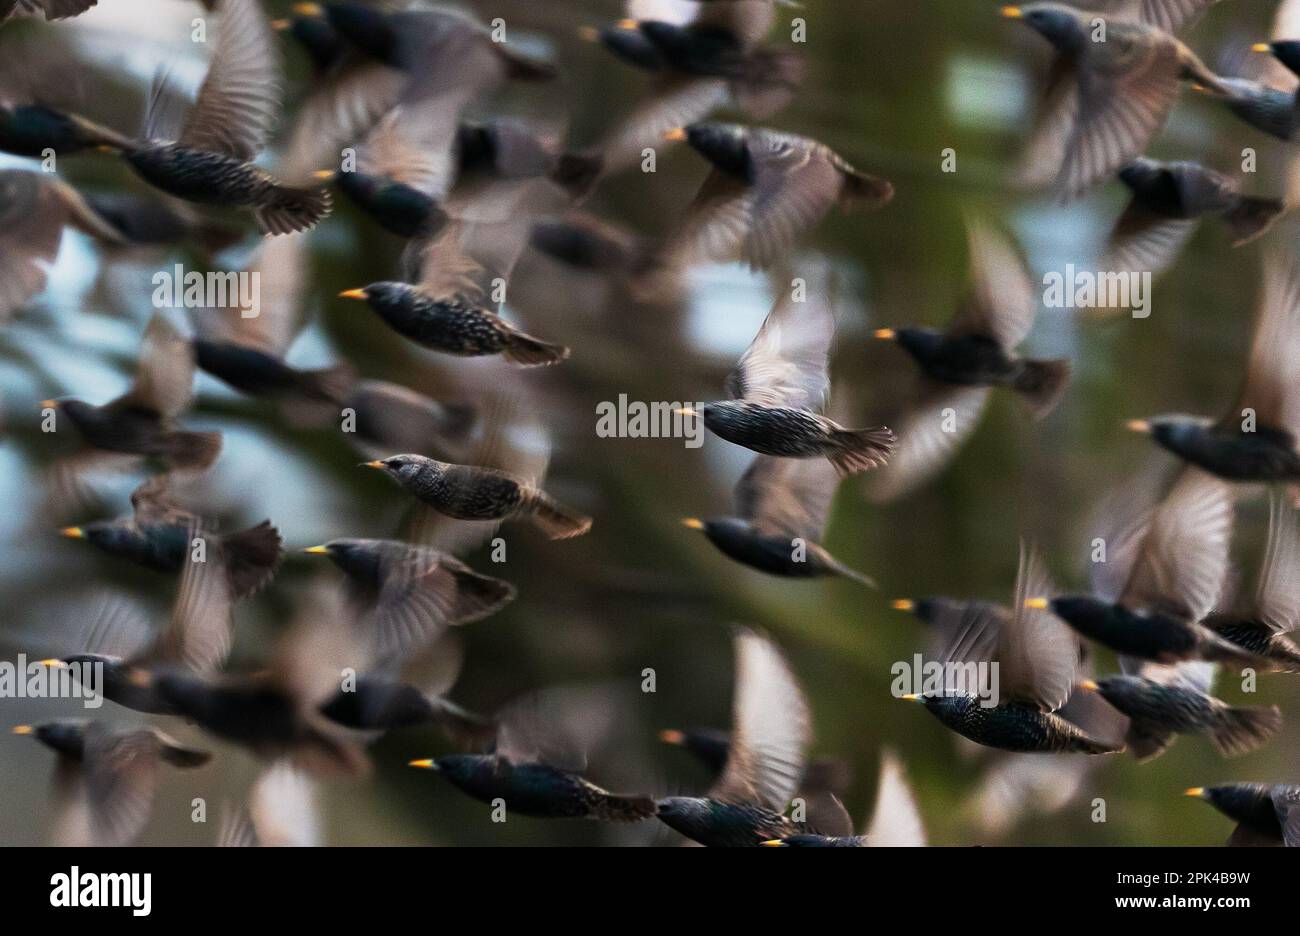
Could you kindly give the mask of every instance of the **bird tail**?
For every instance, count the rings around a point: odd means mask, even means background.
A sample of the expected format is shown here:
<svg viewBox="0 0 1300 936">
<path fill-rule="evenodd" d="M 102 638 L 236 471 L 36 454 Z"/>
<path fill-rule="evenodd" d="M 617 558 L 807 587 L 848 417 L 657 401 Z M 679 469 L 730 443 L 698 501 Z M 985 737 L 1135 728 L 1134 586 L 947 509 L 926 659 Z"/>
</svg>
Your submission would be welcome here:
<svg viewBox="0 0 1300 936">
<path fill-rule="evenodd" d="M 582 201 L 593 191 L 603 172 L 605 164 L 603 155 L 598 151 L 585 153 L 568 152 L 560 155 L 556 167 L 550 175 L 551 180 L 564 189 L 574 201 Z"/>
<path fill-rule="evenodd" d="M 1224 216 L 1232 234 L 1234 246 L 1240 246 L 1262 235 L 1285 209 L 1284 202 L 1279 199 L 1242 196 L 1231 210 Z"/>
<path fill-rule="evenodd" d="M 200 470 L 208 468 L 218 457 L 222 448 L 222 436 L 220 432 L 207 432 L 175 431 L 168 434 L 168 447 L 167 460 L 173 467 L 184 470 Z"/>
<path fill-rule="evenodd" d="M 350 392 L 356 379 L 356 370 L 346 362 L 328 368 L 299 372 L 304 390 L 329 402 L 340 405 Z"/>
<path fill-rule="evenodd" d="M 885 464 L 897 440 L 892 430 L 884 426 L 858 430 L 833 430 L 831 436 L 832 449 L 827 455 L 841 477 L 879 467 Z"/>
<path fill-rule="evenodd" d="M 268 583 L 278 568 L 282 558 L 282 539 L 276 527 L 267 519 L 259 524 L 246 530 L 225 536 L 222 541 L 222 557 L 225 563 L 232 597 L 238 599 L 248 596 L 258 591 Z"/>
<path fill-rule="evenodd" d="M 331 212 L 332 198 L 328 190 L 322 187 L 310 188 L 298 188 L 278 184 L 273 190 L 273 195 L 269 203 L 257 207 L 254 213 L 259 229 L 266 234 L 285 234 L 310 229 Z"/>
<path fill-rule="evenodd" d="M 1070 362 L 1066 359 L 1050 359 L 1046 360 L 1026 360 L 1022 370 L 1013 383 L 1013 389 L 1024 397 L 1035 418 L 1042 419 L 1055 407 L 1065 390 L 1071 375 Z"/>
<path fill-rule="evenodd" d="M 545 342 L 520 332 L 515 332 L 510 335 L 507 345 L 502 353 L 507 360 L 522 367 L 531 367 L 555 364 L 568 358 L 571 349 L 559 344 Z"/>
<path fill-rule="evenodd" d="M 761 120 L 771 116 L 788 105 L 805 76 L 805 63 L 802 55 L 789 49 L 771 48 L 757 50 L 750 58 L 743 75 L 733 86 L 733 94 L 740 109 L 753 118 Z"/>
<path fill-rule="evenodd" d="M 844 176 L 845 182 L 841 200 L 842 206 L 848 210 L 860 208 L 873 208 L 882 206 L 892 200 L 894 193 L 893 185 L 885 179 L 845 167 Z"/>
<path fill-rule="evenodd" d="M 541 491 L 533 491 L 527 501 L 526 509 L 534 523 L 551 539 L 566 539 L 584 534 L 591 528 L 592 519 L 560 504 Z"/>
<path fill-rule="evenodd" d="M 608 793 L 603 793 L 595 797 L 591 805 L 591 814 L 593 818 L 610 822 L 637 822 L 653 817 L 656 813 L 656 804 L 652 798 L 640 795 L 624 795 Z"/>
<path fill-rule="evenodd" d="M 1211 731 L 1211 740 L 1217 750 L 1225 756 L 1234 756 L 1246 753 L 1260 746 L 1282 727 L 1282 714 L 1277 706 L 1262 707 L 1228 707 L 1221 710 Z"/>
</svg>

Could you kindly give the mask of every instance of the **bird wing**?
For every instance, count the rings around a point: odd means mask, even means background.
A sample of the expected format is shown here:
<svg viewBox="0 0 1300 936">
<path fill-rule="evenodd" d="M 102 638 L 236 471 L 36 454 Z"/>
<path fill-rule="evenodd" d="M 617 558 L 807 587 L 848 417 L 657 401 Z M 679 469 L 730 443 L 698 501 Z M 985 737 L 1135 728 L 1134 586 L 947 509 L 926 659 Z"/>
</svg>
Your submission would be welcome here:
<svg viewBox="0 0 1300 936">
<path fill-rule="evenodd" d="M 82 624 L 72 651 L 122 659 L 128 658 L 147 646 L 153 635 L 149 609 L 128 593 L 118 591 L 102 590 L 76 615 Z"/>
<path fill-rule="evenodd" d="M 744 47 L 752 47 L 762 41 L 769 33 L 776 17 L 775 0 L 709 0 L 698 5 L 698 12 L 691 24 L 698 28 L 717 29 L 731 34 L 737 38 Z"/>
<path fill-rule="evenodd" d="M 159 750 L 157 739 L 149 728 L 118 733 L 102 723 L 92 723 L 86 726 L 83 757 L 84 785 L 93 845 L 120 846 L 130 844 L 140 835 L 148 821 L 156 791 Z"/>
<path fill-rule="evenodd" d="M 136 376 L 128 393 L 114 401 L 111 405 L 122 408 L 138 408 L 156 413 L 166 419 L 174 418 L 189 407 L 193 392 L 194 359 L 190 343 L 160 314 L 156 314 L 146 328 Z"/>
<path fill-rule="evenodd" d="M 804 301 L 795 301 L 792 292 L 783 292 L 727 380 L 726 388 L 730 396 L 772 406 L 782 406 L 819 412 L 824 408 L 829 389 L 828 359 L 835 328 L 835 317 L 828 297 L 823 290 L 811 290 Z"/>
<path fill-rule="evenodd" d="M 1221 595 L 1228 570 L 1228 554 L 1233 522 L 1233 493 L 1228 483 L 1190 466 L 1182 472 L 1165 498 L 1156 509 L 1136 555 L 1133 567 L 1119 603 L 1133 609 L 1154 609 L 1176 614 L 1190 621 L 1200 621 L 1215 607 Z"/>
<path fill-rule="evenodd" d="M 1011 613 L 998 634 L 997 658 L 1000 668 L 1000 684 L 1004 696 L 1033 703 L 1043 711 L 1055 711 L 1065 704 L 1073 689 L 1080 656 L 1080 643 L 1073 630 L 1049 610 L 1025 607 L 1026 598 L 1053 595 L 1053 586 L 1040 557 L 1033 546 L 1021 542 L 1019 565 Z"/>
<path fill-rule="evenodd" d="M 882 754 L 877 794 L 871 818 L 865 832 L 868 845 L 872 847 L 924 847 L 928 842 L 914 793 L 909 784 L 902 763 L 891 749 L 885 749 Z"/>
<path fill-rule="evenodd" d="M 1028 142 L 1010 177 L 1011 184 L 1032 189 L 1042 188 L 1055 181 L 1065 160 L 1067 149 L 1079 112 L 1079 87 L 1078 70 L 1073 59 L 1056 55 L 1049 70 L 1044 92 L 1036 104 Z"/>
<path fill-rule="evenodd" d="M 1258 309 L 1246 375 L 1237 406 L 1224 417 L 1223 426 L 1238 427 L 1245 408 L 1253 409 L 1259 425 L 1280 428 L 1300 437 L 1300 408 L 1297 404 L 1297 388 L 1300 384 L 1300 261 L 1273 254 L 1266 258 L 1264 266 L 1264 287 Z"/>
<path fill-rule="evenodd" d="M 1284 498 L 1274 495 L 1271 504 L 1268 539 L 1260 576 L 1255 593 L 1254 612 L 1257 617 L 1278 632 L 1288 632 L 1296 629 L 1300 622 L 1300 540 L 1297 536 L 1295 511 Z"/>
<path fill-rule="evenodd" d="M 844 173 L 854 171 L 825 146 L 797 135 L 765 131 L 750 133 L 749 146 L 754 169 L 754 196 L 750 211 L 749 227 L 744 245 L 744 259 L 755 268 L 767 268 L 788 252 L 797 237 L 823 217 L 838 201 L 845 185 Z"/>
<path fill-rule="evenodd" d="M 575 772 L 585 771 L 591 755 L 608 741 L 620 719 L 626 716 L 627 700 L 623 690 L 612 685 L 553 687 L 518 698 L 509 704 L 498 714 L 495 750 L 498 756 L 513 763 L 541 763 Z"/>
<path fill-rule="evenodd" d="M 56 260 L 68 212 L 39 174 L 20 170 L 0 170 L 0 322 L 4 320 L 44 287 L 47 269 Z"/>
<path fill-rule="evenodd" d="M 381 118 L 367 138 L 360 154 L 360 167 L 367 173 L 386 177 L 437 199 L 444 199 L 455 181 L 455 160 L 453 144 L 462 101 L 453 95 L 438 95 L 417 103 L 398 105 Z"/>
<path fill-rule="evenodd" d="M 1032 327 L 1038 308 L 1036 295 L 1023 262 L 1010 243 L 982 222 L 972 220 L 967 223 L 970 264 L 973 289 L 972 294 L 949 326 L 948 333 L 953 335 L 974 334 L 994 339 L 1008 353 L 1023 341 Z"/>
<path fill-rule="evenodd" d="M 726 104 L 730 98 L 729 83 L 722 78 L 676 75 L 669 75 L 656 83 L 648 96 L 606 136 L 600 147 L 606 172 L 615 172 L 640 162 L 644 148 L 660 149 L 664 145 L 663 136 L 671 130 L 698 122 Z"/>
<path fill-rule="evenodd" d="M 251 790 L 248 811 L 257 844 L 264 846 L 308 847 L 319 845 L 321 840 L 320 817 L 317 804 L 315 783 L 310 776 L 286 760 L 271 765 L 259 775 Z"/>
<path fill-rule="evenodd" d="M 736 500 L 738 516 L 751 521 L 755 530 L 765 535 L 782 536 L 816 542 L 820 540 L 834 495 L 840 479 L 834 467 L 825 459 L 791 459 L 762 455 L 755 458 L 736 486 Z"/>
<path fill-rule="evenodd" d="M 202 536 L 206 541 L 202 561 L 195 561 L 191 546 L 187 546 L 183 560 L 178 595 L 168 622 L 154 643 L 137 661 L 181 665 L 199 674 L 208 674 L 220 669 L 228 656 L 233 639 L 231 614 L 232 602 L 226 565 L 219 540 L 196 525 L 191 528 L 191 540 Z"/>
<path fill-rule="evenodd" d="M 1150 41 L 1134 41 L 1112 26 L 1104 43 L 1085 43 L 1085 46 L 1105 46 L 1103 54 L 1084 54 L 1079 57 L 1077 114 L 1056 185 L 1064 197 L 1072 198 L 1111 175 L 1143 151 L 1172 108 L 1178 95 L 1181 65 L 1176 41 L 1156 36 Z"/>
<path fill-rule="evenodd" d="M 898 442 L 886 465 L 874 472 L 868 486 L 868 495 L 873 502 L 881 503 L 896 499 L 926 483 L 939 473 L 977 426 L 991 391 L 986 387 L 963 387 L 938 383 L 923 378 L 917 401 L 903 416 L 897 432 Z"/>
<path fill-rule="evenodd" d="M 715 799 L 745 803 L 759 803 L 778 812 L 784 812 L 802 777 L 812 729 L 810 710 L 801 688 L 781 649 L 767 638 L 741 627 L 735 633 L 736 669 L 732 714 L 731 745 L 724 770 L 710 794 Z"/>
<path fill-rule="evenodd" d="M 1103 0 L 1099 3 L 1095 0 L 1086 4 L 1087 8 L 1147 23 L 1172 35 L 1200 15 L 1219 0 Z"/>
<path fill-rule="evenodd" d="M 131 494 L 134 521 L 137 526 L 144 524 L 172 522 L 191 522 L 195 519 L 194 515 L 183 509 L 170 494 L 170 476 L 163 473 L 153 475 L 145 479 Z"/>
<path fill-rule="evenodd" d="M 1098 269 L 1131 272 L 1149 272 L 1156 276 L 1169 267 L 1197 226 L 1197 219 L 1172 218 L 1149 211 L 1134 199 L 1129 202 L 1109 236 L 1106 256 Z"/>
<path fill-rule="evenodd" d="M 220 0 L 216 41 L 207 74 L 177 141 L 187 147 L 226 155 L 244 161 L 250 161 L 265 145 L 277 118 L 281 88 L 281 65 L 274 33 L 257 0 Z"/>
</svg>

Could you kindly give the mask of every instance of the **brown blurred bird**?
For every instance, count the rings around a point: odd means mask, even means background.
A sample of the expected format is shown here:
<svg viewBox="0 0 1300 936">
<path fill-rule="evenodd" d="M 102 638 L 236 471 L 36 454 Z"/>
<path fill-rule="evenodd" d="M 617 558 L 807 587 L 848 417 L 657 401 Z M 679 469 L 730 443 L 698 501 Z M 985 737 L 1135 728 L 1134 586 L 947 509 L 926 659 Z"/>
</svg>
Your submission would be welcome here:
<svg viewBox="0 0 1300 936">
<path fill-rule="evenodd" d="M 1048 1 L 1002 7 L 1002 16 L 1023 21 L 1053 45 L 1057 55 L 1024 162 L 1016 176 L 1030 186 L 1052 182 L 1062 199 L 1072 199 L 1141 155 L 1165 121 L 1176 102 L 1181 81 L 1190 81 L 1226 97 L 1229 92 L 1199 58 L 1170 32 L 1213 0 L 1122 0 L 1093 11 Z"/>
<path fill-rule="evenodd" d="M 16 726 L 13 733 L 33 736 L 58 754 L 53 783 L 56 811 L 52 833 L 53 843 L 60 846 L 125 846 L 135 841 L 148 824 L 158 783 L 159 766 L 164 763 L 183 769 L 197 768 L 211 760 L 208 752 L 184 746 L 154 727 L 122 728 L 95 721 L 57 720 L 34 726 Z"/>
<path fill-rule="evenodd" d="M 878 339 L 896 341 L 916 362 L 922 372 L 912 405 L 901 418 L 900 442 L 887 467 L 874 480 L 869 489 L 873 500 L 888 501 L 914 489 L 937 474 L 976 427 L 993 387 L 1005 387 L 1022 396 L 1038 419 L 1050 413 L 1067 387 L 1071 369 L 1066 359 L 1032 359 L 1017 357 L 1014 349 L 1026 339 L 1038 312 L 1038 295 L 1020 257 L 1008 242 L 979 222 L 967 222 L 971 292 L 943 332 L 917 327 L 881 328 L 874 333 Z"/>
<path fill-rule="evenodd" d="M 842 477 L 881 466 L 887 461 L 897 439 L 886 425 L 850 431 L 822 414 L 829 391 L 828 358 L 836 324 L 828 295 L 821 289 L 811 289 L 800 297 L 792 290 L 780 296 L 725 384 L 732 400 L 707 402 L 699 413 L 689 406 L 680 411 L 683 415 L 702 417 L 706 427 L 719 437 L 762 454 L 786 458 L 827 458 Z"/>
</svg>

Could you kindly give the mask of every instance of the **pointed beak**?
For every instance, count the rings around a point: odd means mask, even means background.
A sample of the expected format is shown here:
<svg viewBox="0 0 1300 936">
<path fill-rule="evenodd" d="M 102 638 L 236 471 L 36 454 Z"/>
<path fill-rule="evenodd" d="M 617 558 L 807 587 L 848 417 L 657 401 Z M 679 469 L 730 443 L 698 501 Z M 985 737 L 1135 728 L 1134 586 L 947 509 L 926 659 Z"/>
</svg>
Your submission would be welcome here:
<svg viewBox="0 0 1300 936">
<path fill-rule="evenodd" d="M 699 518 L 689 517 L 681 520 L 682 525 L 695 530 L 702 530 L 706 527 L 704 524 Z"/>
<path fill-rule="evenodd" d="M 628 18 L 617 20 L 616 27 L 622 30 L 636 30 L 639 28 L 639 24 L 636 19 Z"/>
<path fill-rule="evenodd" d="M 667 729 L 659 731 L 658 736 L 660 741 L 667 744 L 679 746 L 683 745 L 685 741 L 685 736 L 683 732 L 673 729 Z"/>
<path fill-rule="evenodd" d="M 677 127 L 669 130 L 663 134 L 664 141 L 684 141 L 687 137 L 687 133 L 685 129 L 681 127 Z"/>
<path fill-rule="evenodd" d="M 894 329 L 888 328 L 882 328 L 874 331 L 874 337 L 881 340 L 895 340 L 897 335 Z"/>
<path fill-rule="evenodd" d="M 1001 17 L 1012 19 L 1022 19 L 1024 14 L 1021 8 L 1017 6 L 1004 6 L 999 10 Z"/>
<path fill-rule="evenodd" d="M 1079 688 L 1089 691 L 1097 691 L 1099 688 L 1098 684 L 1092 680 L 1084 680 L 1079 683 Z"/>
<path fill-rule="evenodd" d="M 387 467 L 383 461 L 376 460 L 362 463 L 358 467 L 365 467 L 382 470 Z"/>
<path fill-rule="evenodd" d="M 336 174 L 334 170 L 326 169 L 320 169 L 312 172 L 310 177 L 321 180 L 331 180 Z"/>
<path fill-rule="evenodd" d="M 338 295 L 339 298 L 346 298 L 351 299 L 364 300 L 368 298 L 368 294 L 365 289 L 360 288 L 342 291 Z"/>
<path fill-rule="evenodd" d="M 924 703 L 924 698 L 922 695 L 914 693 L 908 693 L 910 694 L 905 694 L 899 697 L 901 700 L 913 702 Z"/>
<path fill-rule="evenodd" d="M 690 407 L 684 407 L 672 410 L 675 414 L 693 417 L 699 415 L 696 410 Z"/>
<path fill-rule="evenodd" d="M 83 539 L 85 534 L 82 528 L 74 526 L 63 528 L 59 531 L 62 536 L 75 539 Z"/>
<path fill-rule="evenodd" d="M 19 725 L 11 727 L 12 734 L 19 735 L 31 735 L 34 731 L 34 727 L 30 725 Z"/>
<path fill-rule="evenodd" d="M 906 612 L 914 611 L 915 603 L 910 599 L 897 599 L 891 602 L 891 607 L 895 610 Z"/>
<path fill-rule="evenodd" d="M 323 14 L 323 9 L 318 3 L 294 3 L 291 8 L 293 13 L 299 16 L 310 17 L 319 16 Z"/>
<path fill-rule="evenodd" d="M 1128 420 L 1125 424 L 1127 429 L 1134 432 L 1150 434 L 1151 430 L 1151 425 L 1147 420 Z"/>
<path fill-rule="evenodd" d="M 1185 790 L 1183 794 L 1185 796 L 1198 798 L 1202 798 L 1206 790 L 1202 787 L 1193 787 Z"/>
<path fill-rule="evenodd" d="M 67 668 L 67 663 L 60 659 L 53 658 L 37 661 L 37 665 L 53 668 Z"/>
<path fill-rule="evenodd" d="M 52 399 L 48 399 L 40 402 L 39 408 L 44 409 L 53 409 L 58 407 L 58 401 Z"/>
<path fill-rule="evenodd" d="M 1251 45 L 1250 50 L 1257 53 L 1270 53 L 1272 50 L 1271 44 L 1266 42 L 1260 42 Z"/>
<path fill-rule="evenodd" d="M 424 769 L 437 770 L 437 766 L 434 760 L 430 758 L 414 760 L 408 762 L 408 766 Z"/>
<path fill-rule="evenodd" d="M 780 839 L 774 839 L 761 842 L 760 845 L 766 847 L 787 847 L 786 843 Z"/>
<path fill-rule="evenodd" d="M 324 555 L 328 555 L 328 548 L 323 545 L 316 545 L 303 550 L 304 554 Z"/>
<path fill-rule="evenodd" d="M 1049 599 L 1045 597 L 1040 596 L 1038 597 L 1031 597 L 1024 600 L 1023 606 L 1028 609 L 1041 610 L 1048 608 L 1050 603 Z"/>
</svg>

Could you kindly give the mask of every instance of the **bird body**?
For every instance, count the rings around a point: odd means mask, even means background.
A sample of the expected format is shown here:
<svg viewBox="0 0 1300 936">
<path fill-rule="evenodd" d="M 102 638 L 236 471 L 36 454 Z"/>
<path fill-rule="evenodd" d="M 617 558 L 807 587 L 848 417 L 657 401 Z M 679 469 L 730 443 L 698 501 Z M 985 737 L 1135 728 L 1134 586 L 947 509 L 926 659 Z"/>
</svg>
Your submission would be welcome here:
<svg viewBox="0 0 1300 936">
<path fill-rule="evenodd" d="M 429 238 L 435 236 L 447 223 L 447 216 L 435 198 L 411 185 L 381 176 L 358 171 L 333 173 L 333 178 L 339 189 L 362 208 L 366 213 L 386 230 L 402 238 Z"/>
<path fill-rule="evenodd" d="M 1300 847 L 1300 784 L 1229 783 L 1211 787 L 1190 789 L 1185 793 L 1208 802 L 1218 811 L 1239 824 L 1228 841 L 1228 845 L 1251 846 L 1258 845 Z"/>
<path fill-rule="evenodd" d="M 705 425 L 719 437 L 764 455 L 797 458 L 827 457 L 841 474 L 850 474 L 883 464 L 895 436 L 885 427 L 860 430 L 847 430 L 827 417 L 802 409 L 785 406 L 773 406 L 742 399 L 707 403 L 702 412 Z"/>
<path fill-rule="evenodd" d="M 707 847 L 751 847 L 760 845 L 765 841 L 797 834 L 809 830 L 783 815 L 756 803 L 731 802 L 710 798 L 688 797 L 670 797 L 657 801 L 656 816 L 667 825 L 683 835 Z"/>
<path fill-rule="evenodd" d="M 347 364 L 316 370 L 305 370 L 293 367 L 277 356 L 250 346 L 229 342 L 197 339 L 193 342 L 196 362 L 200 369 L 216 377 L 235 389 L 253 396 L 271 398 L 295 397 L 330 403 L 340 402 L 351 382 L 351 368 Z"/>
<path fill-rule="evenodd" d="M 1254 655 L 1271 661 L 1275 668 L 1285 672 L 1300 672 L 1300 649 L 1293 640 L 1264 621 L 1245 619 L 1228 614 L 1213 614 L 1201 623 L 1223 639 Z"/>
<path fill-rule="evenodd" d="M 75 399 L 57 401 L 57 407 L 74 425 L 90 446 L 104 451 L 147 456 L 178 467 L 205 467 L 218 457 L 221 445 L 220 433 L 192 432 L 170 428 L 160 413 L 150 408 L 117 402 L 99 406 Z"/>
<path fill-rule="evenodd" d="M 1150 435 L 1157 444 L 1188 462 L 1222 478 L 1233 481 L 1258 483 L 1291 482 L 1300 480 L 1300 454 L 1297 450 L 1295 437 L 1288 430 L 1258 424 L 1252 432 L 1243 431 L 1235 424 L 1207 424 L 1201 421 L 1157 417 L 1144 421 L 1150 424 Z"/>
<path fill-rule="evenodd" d="M 977 697 L 960 695 L 918 697 L 939 721 L 967 739 L 983 745 L 1009 751 L 1032 753 L 1055 752 L 1079 752 L 1089 754 L 1105 754 L 1120 751 L 1124 747 L 1091 737 L 1078 727 L 1053 712 L 1044 712 L 1024 703 L 1012 701 L 990 707 L 983 706 Z"/>
<path fill-rule="evenodd" d="M 445 755 L 433 760 L 431 766 L 461 790 L 480 801 L 491 803 L 498 798 L 504 801 L 506 811 L 541 818 L 577 818 L 616 822 L 636 822 L 655 816 L 654 799 L 643 796 L 614 794 L 570 772 L 541 763 L 514 763 L 497 755 Z"/>
<path fill-rule="evenodd" d="M 837 575 L 868 581 L 859 573 L 844 566 L 817 543 L 811 542 L 796 544 L 789 537 L 781 535 L 766 535 L 754 529 L 752 523 L 736 518 L 715 518 L 702 521 L 703 532 L 718 549 L 735 560 L 768 573 L 795 578 L 810 578 Z"/>
</svg>

